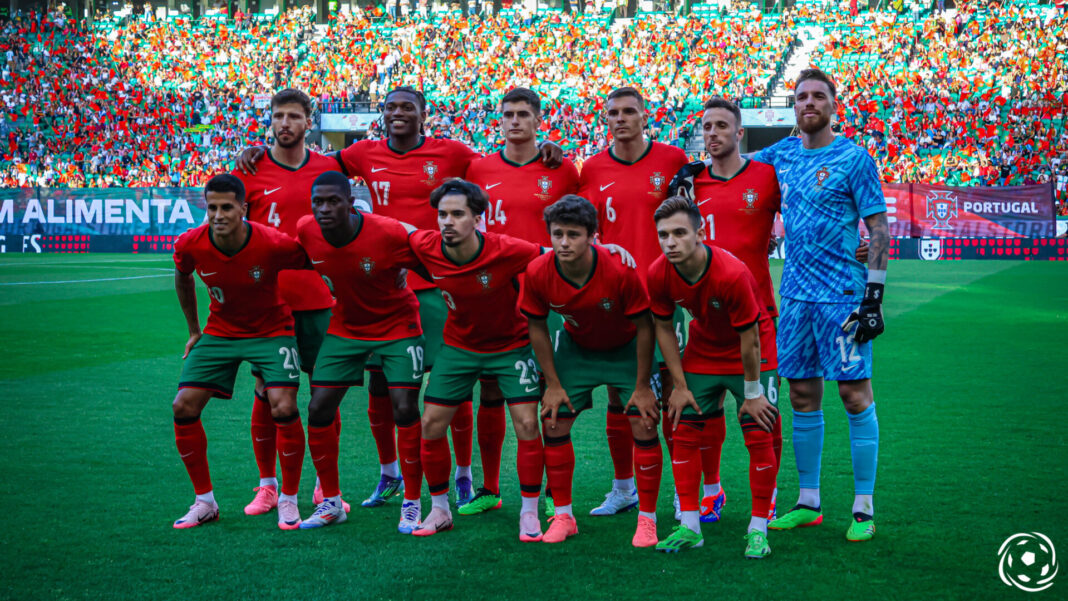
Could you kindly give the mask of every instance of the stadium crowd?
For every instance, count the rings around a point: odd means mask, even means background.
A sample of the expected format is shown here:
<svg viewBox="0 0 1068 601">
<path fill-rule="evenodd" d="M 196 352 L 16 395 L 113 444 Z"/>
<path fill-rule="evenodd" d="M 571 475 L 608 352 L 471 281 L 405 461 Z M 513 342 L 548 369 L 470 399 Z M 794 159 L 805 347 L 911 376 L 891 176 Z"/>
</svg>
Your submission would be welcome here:
<svg viewBox="0 0 1068 601">
<path fill-rule="evenodd" d="M 928 14 L 862 11 L 801 3 L 778 16 L 748 9 L 681 17 L 644 13 L 624 23 L 601 14 L 542 13 L 536 17 L 509 10 L 495 16 L 464 17 L 457 12 L 394 19 L 381 19 L 382 11 L 342 13 L 317 30 L 309 7 L 294 8 L 273 18 L 207 16 L 199 20 L 129 16 L 99 20 L 90 27 L 74 23 L 61 13 L 21 13 L 0 23 L 0 50 L 4 59 L 0 89 L 0 136 L 6 139 L 0 159 L 0 186 L 193 186 L 229 166 L 237 149 L 265 140 L 267 97 L 283 84 L 305 89 L 327 109 L 358 100 L 376 104 L 390 87 L 407 84 L 425 90 L 431 102 L 428 135 L 458 139 L 484 151 L 500 146 L 495 103 L 511 86 L 530 85 L 546 98 L 542 136 L 561 145 L 577 163 L 607 147 L 609 135 L 599 115 L 607 89 L 623 81 L 638 86 L 649 100 L 650 138 L 684 147 L 693 134 L 703 100 L 714 94 L 757 104 L 769 94 L 793 50 L 799 27 L 816 24 L 826 33 L 810 62 L 833 73 L 839 83 L 841 133 L 868 147 L 887 182 L 927 181 L 952 185 L 1009 185 L 1053 181 L 1062 212 L 1068 199 L 1068 133 L 1066 129 L 1068 16 L 1012 3 Z"/>
</svg>

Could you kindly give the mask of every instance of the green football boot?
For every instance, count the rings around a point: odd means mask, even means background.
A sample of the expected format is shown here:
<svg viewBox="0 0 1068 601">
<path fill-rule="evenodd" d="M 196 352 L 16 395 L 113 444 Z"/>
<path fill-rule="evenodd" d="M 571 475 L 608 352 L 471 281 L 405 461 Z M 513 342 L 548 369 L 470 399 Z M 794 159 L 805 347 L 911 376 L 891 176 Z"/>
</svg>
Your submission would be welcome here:
<svg viewBox="0 0 1068 601">
<path fill-rule="evenodd" d="M 748 532 L 744 537 L 747 542 L 745 553 L 746 559 L 761 559 L 769 555 L 771 551 L 766 535 L 759 530 L 753 529 Z"/>
<path fill-rule="evenodd" d="M 471 501 L 459 507 L 457 511 L 461 515 L 473 515 L 502 507 L 502 500 L 499 494 L 495 494 L 482 486 L 477 491 Z"/>
<path fill-rule="evenodd" d="M 786 530 L 801 527 L 807 527 L 821 524 L 823 520 L 822 512 L 819 507 L 814 508 L 798 504 L 792 509 L 780 518 L 774 520 L 768 524 L 769 529 L 782 530 Z"/>
<path fill-rule="evenodd" d="M 852 542 L 862 542 L 871 540 L 874 536 L 875 532 L 875 525 L 873 516 L 860 512 L 853 513 L 854 519 L 847 530 L 846 539 Z"/>
<path fill-rule="evenodd" d="M 681 524 L 673 528 L 672 534 L 667 538 L 657 543 L 655 549 L 662 552 L 674 553 L 684 550 L 703 546 L 703 536 L 699 533 L 693 531 Z"/>
</svg>

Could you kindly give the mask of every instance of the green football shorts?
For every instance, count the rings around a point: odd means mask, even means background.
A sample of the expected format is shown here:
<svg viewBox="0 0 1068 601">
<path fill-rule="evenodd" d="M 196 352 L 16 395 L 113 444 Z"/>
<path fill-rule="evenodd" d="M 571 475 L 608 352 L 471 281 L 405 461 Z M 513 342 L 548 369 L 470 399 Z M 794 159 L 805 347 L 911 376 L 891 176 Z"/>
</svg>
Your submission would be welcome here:
<svg viewBox="0 0 1068 601">
<path fill-rule="evenodd" d="M 438 288 L 433 288 L 415 292 L 419 305 L 419 311 L 421 326 L 423 330 L 424 348 L 423 362 L 426 372 L 431 369 L 443 343 L 443 330 L 447 312 L 447 307 Z M 366 362 L 366 369 L 373 371 L 382 371 L 382 360 L 376 354 Z"/>
<path fill-rule="evenodd" d="M 338 388 L 362 385 L 365 365 L 372 353 L 379 358 L 389 388 L 420 389 L 424 373 L 424 349 L 422 336 L 393 340 L 377 341 L 346 338 L 330 334 L 326 336 L 311 378 L 311 386 L 316 387 L 331 387 Z"/>
<path fill-rule="evenodd" d="M 713 375 L 685 372 L 685 377 L 688 387 L 701 409 L 700 415 L 692 407 L 686 406 L 681 419 L 699 420 L 719 416 L 723 411 L 722 401 L 725 391 L 730 391 L 734 398 L 738 400 L 737 405 L 740 410 L 744 397 L 744 375 Z M 777 409 L 779 377 L 775 369 L 761 371 L 760 379 L 765 388 L 765 395 L 770 403 Z"/>
<path fill-rule="evenodd" d="M 293 311 L 295 335 L 301 364 L 301 370 L 310 375 L 314 366 L 320 348 L 326 335 L 331 316 L 331 308 L 318 310 L 304 311 Z M 253 365 L 252 375 L 256 377 L 263 377 L 259 370 Z"/>
<path fill-rule="evenodd" d="M 228 398 L 232 396 L 234 382 L 241 362 L 248 361 L 256 372 L 263 374 L 267 389 L 274 388 L 299 388 L 301 360 L 296 339 L 292 336 L 283 336 L 260 338 L 226 338 L 205 334 L 195 345 L 184 362 L 180 378 L 179 388 L 197 388 L 211 391 L 213 397 Z"/>
<path fill-rule="evenodd" d="M 615 387 L 619 391 L 620 399 L 624 405 L 629 401 L 635 386 L 637 367 L 636 337 L 626 344 L 611 350 L 591 350 L 580 347 L 565 330 L 561 330 L 555 344 L 554 363 L 558 376 L 574 408 L 573 413 L 563 404 L 558 411 L 558 418 L 573 418 L 583 411 L 593 406 L 592 393 L 595 388 L 603 385 Z M 636 409 L 632 408 L 627 413 L 633 416 L 640 415 Z"/>
<path fill-rule="evenodd" d="M 506 401 L 510 404 L 538 402 L 541 396 L 537 364 L 529 345 L 517 349 L 496 353 L 477 353 L 461 349 L 444 343 L 430 374 L 424 401 L 428 403 L 449 406 L 456 406 L 471 400 L 473 387 L 479 377 L 495 377 Z"/>
</svg>

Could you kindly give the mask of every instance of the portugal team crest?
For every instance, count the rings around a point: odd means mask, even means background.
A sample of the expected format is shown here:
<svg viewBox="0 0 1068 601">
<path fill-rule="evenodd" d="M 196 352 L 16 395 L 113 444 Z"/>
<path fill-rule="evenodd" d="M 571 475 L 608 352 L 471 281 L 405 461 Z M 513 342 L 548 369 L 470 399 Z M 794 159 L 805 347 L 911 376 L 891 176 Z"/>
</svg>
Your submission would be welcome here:
<svg viewBox="0 0 1068 601">
<path fill-rule="evenodd" d="M 482 285 L 484 289 L 489 289 L 492 278 L 492 274 L 485 270 L 481 270 L 476 276 L 478 280 Z"/>
<path fill-rule="evenodd" d="M 743 200 L 745 203 L 745 209 L 751 210 L 755 208 L 755 204 L 758 199 L 758 193 L 754 189 L 750 188 L 742 195 Z"/>
<path fill-rule="evenodd" d="M 666 182 L 666 178 L 659 172 L 654 172 L 649 180 L 655 190 L 649 193 L 655 195 L 662 192 L 662 187 Z"/>
<path fill-rule="evenodd" d="M 369 257 L 363 257 L 360 262 L 360 266 L 366 275 L 370 276 L 375 266 L 375 261 Z"/>
<path fill-rule="evenodd" d="M 711 297 L 708 302 L 714 309 L 719 310 L 721 309 L 721 303 L 719 299 L 715 297 Z"/>
<path fill-rule="evenodd" d="M 439 171 L 439 167 L 432 161 L 427 161 L 423 167 L 424 174 L 426 175 L 427 179 L 425 182 L 429 185 L 434 183 L 436 179 L 437 175 Z"/>
<path fill-rule="evenodd" d="M 941 240 L 936 238 L 934 239 L 925 239 L 921 240 L 920 249 L 920 255 L 921 259 L 931 261 L 937 260 L 941 254 Z"/>
<path fill-rule="evenodd" d="M 249 274 L 252 279 L 257 283 L 262 279 L 263 271 L 261 267 L 257 265 L 250 269 Z"/>
<path fill-rule="evenodd" d="M 607 312 L 611 312 L 615 306 L 615 304 L 613 300 L 609 298 L 602 298 L 600 301 L 601 308 Z"/>
<path fill-rule="evenodd" d="M 826 167 L 822 167 L 816 172 L 817 182 L 817 186 L 821 187 L 830 176 L 830 172 L 828 171 Z"/>
<path fill-rule="evenodd" d="M 536 195 L 544 201 L 547 201 L 551 199 L 550 193 L 553 183 L 551 179 L 547 176 L 543 176 L 536 182 L 540 193 Z"/>
<path fill-rule="evenodd" d="M 927 205 L 926 217 L 934 220 L 935 224 L 932 230 L 951 230 L 955 228 L 948 223 L 951 218 L 958 217 L 958 199 L 951 191 L 930 191 L 926 199 Z"/>
</svg>

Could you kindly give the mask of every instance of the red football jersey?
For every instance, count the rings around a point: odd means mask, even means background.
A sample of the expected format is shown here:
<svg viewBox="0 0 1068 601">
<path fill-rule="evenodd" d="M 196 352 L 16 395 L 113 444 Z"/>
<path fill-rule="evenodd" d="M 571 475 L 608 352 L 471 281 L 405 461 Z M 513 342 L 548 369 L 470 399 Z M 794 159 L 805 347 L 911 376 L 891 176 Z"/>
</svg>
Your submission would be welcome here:
<svg viewBox="0 0 1068 601">
<path fill-rule="evenodd" d="M 636 334 L 636 327 L 631 320 L 644 314 L 651 308 L 643 282 L 637 271 L 624 265 L 606 251 L 593 246 L 593 269 L 586 283 L 572 282 L 562 275 L 554 253 L 550 252 L 537 259 L 527 267 L 520 308 L 524 314 L 535 319 L 547 319 L 550 310 L 560 313 L 565 322 L 564 327 L 580 347 L 595 350 L 606 350 L 616 348 L 631 341 Z"/>
<path fill-rule="evenodd" d="M 280 164 L 267 152 L 263 160 L 257 164 L 257 174 L 247 175 L 236 169 L 233 174 L 245 184 L 249 221 L 273 227 L 295 239 L 297 235 L 297 223 L 300 218 L 311 213 L 311 187 L 317 177 L 327 171 L 340 171 L 338 160 L 306 150 L 305 160 L 300 167 L 293 168 Z M 308 270 L 284 271 L 279 277 L 279 284 L 282 297 L 294 312 L 326 309 L 333 306 L 334 300 L 329 290 L 315 272 Z"/>
<path fill-rule="evenodd" d="M 758 304 L 757 297 L 759 293 L 756 281 L 743 262 L 719 247 L 707 246 L 707 264 L 705 272 L 698 281 L 691 284 L 684 279 L 666 257 L 658 258 L 649 269 L 648 284 L 652 311 L 659 319 L 671 319 L 677 303 L 694 315 L 689 325 L 689 336 L 683 359 L 684 371 L 700 374 L 736 375 L 744 373 L 740 351 L 740 337 L 737 330 L 747 328 L 757 321 L 760 335 L 762 371 L 777 368 L 777 358 L 774 327 L 771 318 Z"/>
<path fill-rule="evenodd" d="M 340 151 L 339 159 L 348 175 L 362 177 L 370 190 L 373 212 L 405 222 L 420 229 L 437 230 L 436 213 L 429 203 L 430 193 L 448 179 L 465 177 L 468 166 L 481 155 L 461 142 L 443 139 L 424 138 L 420 145 L 404 153 L 394 151 L 385 140 L 361 140 Z M 434 286 L 410 271 L 408 284 L 415 290 L 427 289 Z"/>
<path fill-rule="evenodd" d="M 473 352 L 493 353 L 516 349 L 528 344 L 527 322 L 519 313 L 517 303 L 519 294 L 517 277 L 522 274 L 529 263 L 539 256 L 542 249 L 539 245 L 514 238 L 488 232 L 478 234 L 482 246 L 474 259 L 462 265 L 455 264 L 445 253 L 441 235 L 438 231 L 419 230 L 409 235 L 409 244 L 417 257 L 431 274 L 449 309 L 444 329 L 444 343 Z"/>
<path fill-rule="evenodd" d="M 294 324 L 290 309 L 278 294 L 278 273 L 285 269 L 297 269 L 306 264 L 307 256 L 297 241 L 271 228 L 250 222 L 249 237 L 244 247 L 232 256 L 225 255 L 213 243 L 209 226 L 205 224 L 184 233 L 175 242 L 174 261 L 178 270 L 187 274 L 196 271 L 211 295 L 210 311 L 204 333 L 222 337 L 251 338 L 294 335 Z"/>
<path fill-rule="evenodd" d="M 707 169 L 694 179 L 693 193 L 696 203 L 705 219 L 706 240 L 718 247 L 726 249 L 744 262 L 757 281 L 761 306 L 773 317 L 778 315 L 769 268 L 767 246 L 771 235 L 776 213 L 780 211 L 780 192 L 774 168 L 764 163 L 747 160 L 739 172 L 729 179 L 718 178 Z"/>
<path fill-rule="evenodd" d="M 584 162 L 581 174 L 579 194 L 597 206 L 601 242 L 618 244 L 628 250 L 634 257 L 639 269 L 643 272 L 662 254 L 657 238 L 653 214 L 665 198 L 671 179 L 680 168 L 688 163 L 685 153 L 677 147 L 651 141 L 645 154 L 633 163 L 625 162 L 615 157 L 610 148 Z"/>
<path fill-rule="evenodd" d="M 400 271 L 419 264 L 409 247 L 407 231 L 396 220 L 367 213 L 357 213 L 360 219 L 356 236 L 344 246 L 336 247 L 326 241 L 317 222 L 309 215 L 299 221 L 298 235 L 315 269 L 331 287 L 337 299 L 327 333 L 343 337 L 364 340 L 395 340 L 421 335 L 417 300 L 412 290 L 406 286 L 398 288 L 397 281 Z"/>
<path fill-rule="evenodd" d="M 467 172 L 466 179 L 480 186 L 487 194 L 490 205 L 483 220 L 487 231 L 508 235 L 550 247 L 550 240 L 543 217 L 544 209 L 564 195 L 577 192 L 578 186 L 578 171 L 570 160 L 564 159 L 560 167 L 553 169 L 545 167 L 541 160 L 540 154 L 531 161 L 521 165 L 508 160 L 501 151 L 472 162 Z"/>
</svg>

